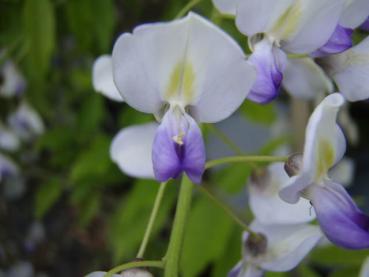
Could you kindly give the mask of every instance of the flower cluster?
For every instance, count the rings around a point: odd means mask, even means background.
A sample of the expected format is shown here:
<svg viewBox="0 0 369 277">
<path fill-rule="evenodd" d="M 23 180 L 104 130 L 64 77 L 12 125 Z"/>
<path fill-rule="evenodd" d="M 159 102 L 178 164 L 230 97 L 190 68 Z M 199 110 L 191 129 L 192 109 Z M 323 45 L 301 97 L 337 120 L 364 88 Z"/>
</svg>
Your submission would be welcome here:
<svg viewBox="0 0 369 277">
<path fill-rule="evenodd" d="M 124 173 L 137 178 L 153 178 L 160 182 L 176 179 L 185 174 L 193 183 L 201 184 L 206 166 L 206 149 L 200 123 L 217 123 L 233 114 L 246 98 L 258 103 L 267 103 L 276 98 L 282 85 L 294 97 L 306 99 L 322 100 L 312 113 L 306 128 L 305 143 L 302 155 L 292 155 L 285 165 L 276 163 L 263 170 L 258 169 L 249 180 L 249 204 L 255 218 L 243 235 L 243 258 L 228 275 L 234 277 L 262 276 L 263 271 L 288 271 L 295 267 L 324 236 L 333 243 L 344 248 L 355 249 L 369 248 L 369 217 L 361 211 L 338 180 L 329 177 L 333 167 L 339 163 L 345 154 L 346 140 L 337 122 L 337 114 L 346 101 L 356 101 L 369 98 L 369 42 L 368 37 L 354 46 L 352 36 L 355 28 L 367 28 L 367 19 L 369 15 L 369 0 L 285 0 L 281 1 L 263 0 L 213 0 L 214 4 L 221 12 L 235 17 L 235 23 L 239 31 L 248 37 L 249 47 L 252 53 L 247 57 L 240 46 L 225 32 L 208 20 L 192 12 L 183 18 L 171 22 L 147 24 L 136 27 L 133 32 L 122 34 L 115 43 L 112 55 L 104 55 L 96 60 L 93 69 L 93 88 L 113 100 L 124 102 L 138 111 L 153 114 L 157 122 L 127 127 L 120 131 L 113 140 L 110 155 Z M 340 92 L 333 94 L 334 82 Z M 311 223 L 316 218 L 320 225 Z"/>
<path fill-rule="evenodd" d="M 22 144 L 27 144 L 43 133 L 44 129 L 43 121 L 36 111 L 25 101 L 23 96 L 26 86 L 26 82 L 14 63 L 7 59 L 0 67 L 0 97 L 4 98 L 8 101 L 14 101 L 18 102 L 16 109 L 0 115 L 6 117 L 6 123 L 1 120 L 0 125 L 0 181 L 3 185 L 3 192 L 8 198 L 12 199 L 17 197 L 23 193 L 24 189 L 23 179 L 19 168 L 15 162 L 7 155 L 2 152 L 13 153 L 19 150 Z"/>
</svg>

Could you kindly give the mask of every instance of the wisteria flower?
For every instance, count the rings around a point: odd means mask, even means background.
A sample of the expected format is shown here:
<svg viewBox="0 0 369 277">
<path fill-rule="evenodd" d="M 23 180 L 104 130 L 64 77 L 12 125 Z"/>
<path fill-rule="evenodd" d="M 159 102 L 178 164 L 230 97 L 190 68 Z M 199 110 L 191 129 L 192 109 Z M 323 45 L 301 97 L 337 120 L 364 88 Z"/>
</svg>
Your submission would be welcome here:
<svg viewBox="0 0 369 277">
<path fill-rule="evenodd" d="M 248 97 L 252 100 L 261 103 L 267 102 L 275 98 L 282 83 L 283 75 L 287 61 L 286 54 L 309 54 L 326 44 L 334 32 L 338 24 L 344 8 L 344 1 L 338 0 L 304 0 L 300 1 L 294 0 L 285 0 L 276 2 L 271 0 L 229 1 L 228 6 L 222 1 L 213 0 L 221 12 L 229 13 L 235 10 L 236 20 L 236 25 L 241 32 L 249 37 L 249 41 L 253 52 L 250 58 L 251 62 L 258 68 L 258 78 L 252 89 Z"/>
<path fill-rule="evenodd" d="M 16 95 L 20 95 L 24 90 L 26 86 L 26 82 L 24 78 L 19 71 L 14 63 L 8 60 L 9 61 L 5 61 L 3 65 L 1 65 L 0 70 L 0 96 L 8 98 Z"/>
<path fill-rule="evenodd" d="M 312 220 L 315 218 L 315 214 L 311 207 L 311 205 L 307 199 L 301 199 L 295 204 L 286 203 L 279 196 L 279 191 L 284 187 L 288 185 L 289 177 L 285 171 L 283 163 L 276 163 L 271 165 L 261 172 L 259 171 L 254 172 L 249 183 L 249 203 L 252 211 L 258 221 L 263 224 L 294 224 L 307 222 Z"/>
<path fill-rule="evenodd" d="M 124 101 L 121 95 L 116 87 L 114 83 L 113 77 L 112 66 L 112 59 L 110 55 L 102 55 L 94 61 L 92 76 L 93 86 L 95 90 L 101 93 L 112 100 L 120 102 Z"/>
<path fill-rule="evenodd" d="M 339 54 L 328 56 L 317 60 L 318 64 L 322 66 L 325 71 L 335 82 L 341 92 L 348 101 L 357 101 L 367 99 L 369 98 L 369 78 L 366 77 L 369 76 L 369 38 L 366 38 L 355 46 Z"/>
<path fill-rule="evenodd" d="M 289 271 L 298 265 L 302 260 L 322 238 L 322 234 L 319 228 L 316 226 L 305 224 L 281 225 L 264 225 L 255 220 L 249 227 L 258 235 L 250 235 L 244 232 L 243 239 L 243 258 L 232 270 L 227 277 L 262 277 L 264 271 L 281 272 Z"/>
<path fill-rule="evenodd" d="M 334 88 L 331 80 L 320 66 L 316 64 L 312 58 L 306 57 L 305 58 L 289 59 L 288 58 L 282 84 L 285 90 L 295 97 L 300 99 L 309 100 L 316 99 L 316 97 L 322 96 L 332 92 Z"/>
<path fill-rule="evenodd" d="M 20 144 L 20 142 L 18 136 L 8 128 L 3 125 L 0 122 L 0 149 L 7 151 L 15 151 L 19 148 Z"/>
<path fill-rule="evenodd" d="M 19 106 L 14 112 L 10 114 L 8 118 L 8 122 L 9 126 L 13 132 L 23 140 L 28 141 L 32 139 L 37 136 L 41 135 L 44 131 L 44 124 L 39 114 L 27 103 L 23 102 Z"/>
<path fill-rule="evenodd" d="M 329 240 L 338 245 L 347 248 L 354 249 L 369 248 L 369 217 L 364 214 L 357 206 L 341 184 L 336 183 L 328 177 L 328 171 L 341 160 L 345 152 L 346 144 L 343 134 L 336 122 L 338 110 L 344 103 L 344 98 L 337 92 L 326 97 L 315 110 L 309 120 L 306 131 L 305 144 L 301 168 L 298 174 L 292 178 L 288 186 L 280 191 L 281 198 L 290 203 L 295 203 L 302 197 L 310 200 L 315 211 L 320 225 L 323 231 Z"/>
<path fill-rule="evenodd" d="M 154 114 L 159 120 L 160 124 L 156 130 L 152 148 L 152 155 L 153 171 L 158 181 L 165 181 L 171 178 L 176 178 L 184 171 L 194 183 L 199 183 L 204 170 L 205 162 L 205 150 L 201 131 L 196 122 L 216 122 L 224 119 L 231 115 L 241 104 L 247 95 L 255 79 L 256 71 L 246 60 L 242 49 L 225 33 L 213 24 L 196 14 L 190 13 L 185 18 L 166 23 L 147 24 L 136 28 L 132 33 L 125 33 L 120 36 L 114 46 L 112 58 L 114 83 L 123 97 L 124 101 L 134 108 L 142 112 Z M 124 158 L 130 161 L 131 155 Z"/>
</svg>

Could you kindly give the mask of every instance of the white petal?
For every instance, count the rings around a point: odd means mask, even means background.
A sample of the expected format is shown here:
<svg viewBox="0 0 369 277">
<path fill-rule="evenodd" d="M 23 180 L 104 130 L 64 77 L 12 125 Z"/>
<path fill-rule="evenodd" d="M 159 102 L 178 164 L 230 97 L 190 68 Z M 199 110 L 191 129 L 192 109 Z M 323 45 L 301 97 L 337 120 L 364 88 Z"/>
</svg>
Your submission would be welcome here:
<svg viewBox="0 0 369 277">
<path fill-rule="evenodd" d="M 154 176 L 152 160 L 152 146 L 156 130 L 158 126 L 155 122 L 146 124 L 132 126 L 122 129 L 114 138 L 110 150 L 110 154 L 113 161 L 116 162 L 120 169 L 125 173 L 133 177 L 154 179 Z"/>
<path fill-rule="evenodd" d="M 367 0 L 346 0 L 347 5 L 341 16 L 340 21 L 340 25 L 344 26 L 344 27 L 353 29 L 359 26 L 368 18 L 369 14 L 369 1 Z"/>
<path fill-rule="evenodd" d="M 359 276 L 360 277 L 369 277 L 369 257 L 367 257 L 364 261 L 362 265 L 361 270 Z"/>
<path fill-rule="evenodd" d="M 280 18 L 282 17 L 284 13 L 294 1 L 292 0 L 280 0 L 277 2 L 273 0 L 249 0 L 245 1 L 240 1 L 237 8 L 236 20 L 236 24 L 239 30 L 244 34 L 248 36 L 254 35 L 258 33 L 262 33 L 269 32 Z"/>
<path fill-rule="evenodd" d="M 39 114 L 27 103 L 23 102 L 17 109 L 16 111 L 9 115 L 8 119 L 8 123 L 13 132 L 18 135 L 22 139 L 26 141 L 32 139 L 36 136 L 41 135 L 44 131 L 44 125 L 42 120 Z"/>
<path fill-rule="evenodd" d="M 106 273 L 107 272 L 97 271 L 99 272 L 94 272 L 90 273 L 84 277 L 104 277 Z M 120 277 L 122 276 L 118 274 L 114 274 L 113 277 Z"/>
<path fill-rule="evenodd" d="M 333 91 L 333 85 L 331 80 L 327 76 L 321 68 L 310 58 L 303 58 L 299 59 L 288 59 L 286 68 L 284 72 L 283 85 L 286 90 L 295 97 L 308 100 L 314 99 L 315 97 L 320 95 L 324 95 Z"/>
<path fill-rule="evenodd" d="M 283 189 L 280 194 L 283 199 L 288 202 L 293 203 L 297 202 L 299 198 L 301 190 L 314 183 L 319 183 L 327 176 L 328 170 L 342 158 L 346 148 L 346 143 L 342 132 L 336 122 L 338 110 L 344 103 L 343 97 L 337 92 L 326 97 L 316 108 L 310 118 L 306 129 L 303 159 L 303 164 L 300 175 L 296 176 L 291 179 L 289 186 Z"/>
<path fill-rule="evenodd" d="M 307 224 L 289 225 L 263 225 L 255 221 L 254 221 L 250 227 L 255 231 L 264 234 L 267 238 L 267 242 L 268 244 L 266 252 L 262 257 L 258 258 L 259 266 L 264 270 L 280 272 L 288 271 L 297 266 L 319 241 L 323 237 L 319 227 Z"/>
<path fill-rule="evenodd" d="M 213 0 L 213 3 L 220 12 L 224 14 L 235 15 L 236 13 L 236 9 L 238 0 Z"/>
<path fill-rule="evenodd" d="M 0 182 L 3 178 L 3 175 L 17 175 L 19 172 L 19 170 L 16 164 L 9 158 L 1 154 L 0 155 Z"/>
<path fill-rule="evenodd" d="M 325 58 L 322 60 L 323 66 L 336 83 L 341 93 L 350 101 L 357 101 L 367 99 L 369 98 L 369 77 L 368 79 L 369 71 L 369 37 L 368 37 L 352 48 L 342 53 Z"/>
<path fill-rule="evenodd" d="M 315 214 L 309 202 L 305 199 L 300 199 L 298 203 L 294 204 L 290 204 L 282 200 L 279 196 L 279 192 L 282 188 L 288 186 L 289 178 L 284 169 L 284 163 L 275 163 L 267 168 L 267 173 L 258 180 L 262 181 L 257 183 L 251 181 L 249 184 L 250 202 L 250 206 L 257 220 L 263 224 L 293 224 L 307 222 L 312 220 L 315 218 Z"/>
<path fill-rule="evenodd" d="M 6 61 L 0 69 L 0 74 L 3 79 L 2 83 L 0 83 L 0 95 L 4 97 L 11 97 L 16 95 L 22 93 L 25 88 L 26 84 L 26 82 L 24 78 L 20 73 L 14 63 L 10 61 Z"/>
<path fill-rule="evenodd" d="M 5 127 L 0 124 L 0 148 L 7 151 L 14 151 L 18 149 L 20 145 L 20 143 L 19 139 L 12 131 Z"/>
<path fill-rule="evenodd" d="M 256 69 L 247 62 L 242 50 L 236 42 L 228 35 L 216 26 L 198 16 L 193 15 L 191 37 L 189 41 L 188 52 L 188 59 L 192 61 L 196 74 L 198 91 L 194 92 L 198 100 L 192 103 L 193 107 L 191 111 L 196 119 L 201 122 L 216 122 L 224 119 L 228 117 L 241 105 L 248 94 L 256 78 Z"/>
<path fill-rule="evenodd" d="M 280 36 L 282 49 L 294 53 L 309 53 L 324 45 L 328 40 L 330 38 L 336 27 L 343 8 L 343 0 L 303 0 L 299 1 L 295 1 L 294 12 L 287 26 L 281 25 L 286 28 L 277 28 L 277 36 Z M 288 30 L 291 26 L 292 30 Z"/>
<path fill-rule="evenodd" d="M 93 66 L 93 77 L 92 75 L 93 86 L 96 91 L 100 92 L 107 97 L 113 100 L 122 102 L 123 99 L 116 87 L 113 80 L 112 59 L 110 55 L 103 55 L 96 59 Z"/>
<path fill-rule="evenodd" d="M 329 174 L 330 178 L 336 182 L 346 187 L 350 185 L 353 180 L 354 176 L 355 165 L 353 160 L 349 158 L 344 158 L 334 166 L 331 170 Z"/>
<path fill-rule="evenodd" d="M 174 103 L 184 107 L 188 105 L 195 106 L 192 111 L 199 121 L 214 122 L 226 118 L 242 103 L 248 92 L 256 75 L 253 68 L 246 62 L 242 50 L 230 36 L 208 21 L 193 13 L 189 13 L 185 18 L 167 23 L 149 24 L 136 28 L 132 34 L 123 34 L 115 44 L 113 52 L 113 70 L 115 82 L 127 103 L 140 111 L 154 113 L 158 113 L 164 102 Z"/>
</svg>

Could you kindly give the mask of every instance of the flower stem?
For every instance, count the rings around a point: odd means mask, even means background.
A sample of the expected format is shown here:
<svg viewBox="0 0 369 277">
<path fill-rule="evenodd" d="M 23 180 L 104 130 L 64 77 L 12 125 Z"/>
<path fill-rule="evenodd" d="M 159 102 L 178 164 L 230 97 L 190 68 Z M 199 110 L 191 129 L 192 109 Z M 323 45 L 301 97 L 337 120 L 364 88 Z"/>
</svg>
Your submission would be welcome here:
<svg viewBox="0 0 369 277">
<path fill-rule="evenodd" d="M 187 219 L 188 213 L 190 209 L 192 195 L 193 185 L 186 175 L 184 175 L 181 182 L 178 202 L 177 205 L 176 212 L 169 244 L 165 260 L 164 277 L 178 277 L 179 265 L 180 257 L 183 243 L 184 233 L 184 229 Z"/>
<path fill-rule="evenodd" d="M 118 266 L 112 269 L 105 274 L 104 277 L 110 277 L 119 272 L 133 268 L 144 267 L 152 267 L 163 268 L 164 264 L 163 261 L 148 261 L 142 260 L 144 261 L 137 261 L 131 262 L 124 264 Z"/>
<path fill-rule="evenodd" d="M 189 3 L 184 7 L 180 11 L 175 17 L 175 19 L 181 18 L 182 17 L 195 6 L 200 2 L 203 0 L 191 0 L 193 1 L 189 1 Z"/>
<path fill-rule="evenodd" d="M 207 189 L 206 189 L 204 185 L 199 185 L 201 186 L 195 186 L 203 193 L 214 203 L 226 212 L 234 221 L 246 231 L 252 234 L 253 232 L 246 223 L 245 223 L 232 211 L 230 207 L 229 207 L 224 203 L 218 199 Z"/>
<path fill-rule="evenodd" d="M 149 220 L 144 236 L 137 255 L 136 257 L 139 259 L 143 258 L 144 253 L 146 249 L 151 233 L 158 213 L 161 202 L 162 201 L 165 190 L 167 183 L 168 182 L 164 182 L 162 183 L 161 183 L 157 194 L 151 214 Z"/>
<path fill-rule="evenodd" d="M 214 160 L 208 161 L 206 164 L 206 169 L 208 169 L 215 166 L 224 164 L 228 163 L 251 162 L 283 162 L 287 161 L 288 157 L 286 156 L 229 156 L 231 157 L 226 157 Z"/>
</svg>

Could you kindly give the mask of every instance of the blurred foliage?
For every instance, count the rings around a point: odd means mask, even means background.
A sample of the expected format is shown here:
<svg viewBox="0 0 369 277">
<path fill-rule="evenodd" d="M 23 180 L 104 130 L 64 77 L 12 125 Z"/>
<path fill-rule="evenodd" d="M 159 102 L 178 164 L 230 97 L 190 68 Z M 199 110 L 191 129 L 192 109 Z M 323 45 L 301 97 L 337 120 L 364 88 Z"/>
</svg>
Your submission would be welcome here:
<svg viewBox="0 0 369 277">
<path fill-rule="evenodd" d="M 125 104 L 114 103 L 93 91 L 91 83 L 91 70 L 94 59 L 101 54 L 110 53 L 114 41 L 121 32 L 128 31 L 141 23 L 172 19 L 188 1 L 181 0 L 0 0 L 0 49 L 6 52 L 7 58 L 14 60 L 24 74 L 28 82 L 26 98 L 41 114 L 48 128 L 43 136 L 27 149 L 35 155 L 34 162 L 26 163 L 20 159 L 20 165 L 24 170 L 28 191 L 21 200 L 28 205 L 28 199 L 32 199 L 32 212 L 27 211 L 28 222 L 38 219 L 46 225 L 49 240 L 56 239 L 40 254 L 52 253 L 49 263 L 45 265 L 39 261 L 34 265 L 54 276 L 79 276 L 97 269 L 107 269 L 115 265 L 132 259 L 135 255 L 143 235 L 158 187 L 157 183 L 145 180 L 135 181 L 121 173 L 109 158 L 109 149 L 112 138 L 122 127 L 154 120 L 151 116 L 136 112 Z M 223 277 L 240 258 L 241 250 L 241 229 L 236 225 L 216 206 L 201 194 L 197 193 L 189 217 L 181 269 L 184 277 L 199 276 Z M 352 252 L 329 246 L 314 251 L 305 262 L 292 273 L 267 273 L 267 277 L 286 276 L 314 277 L 319 276 L 356 276 L 363 259 L 369 255 L 368 251 Z M 237 194 L 242 193 L 253 166 L 238 164 L 216 170 L 209 177 L 206 185 L 219 197 L 226 201 L 238 213 L 247 220 L 251 219 L 244 200 L 239 206 L 233 198 Z M 148 258 L 158 258 L 164 255 L 169 233 L 178 186 L 178 182 L 171 182 L 167 189 L 147 254 Z M 267 127 L 278 119 L 275 104 L 260 106 L 247 101 L 241 108 L 241 114 L 251 121 Z M 246 38 L 239 33 L 231 20 L 221 19 L 209 0 L 204 0 L 195 8 L 198 12 L 212 19 L 235 38 L 246 51 Z M 279 137 L 267 143 L 259 152 L 265 154 L 271 153 L 287 141 L 287 137 Z M 16 202 L 10 204 L 10 209 L 29 209 Z M 8 107 L 14 106 L 13 100 L 6 100 Z M 25 231 L 19 227 L 20 236 L 25 236 Z M 0 263 L 6 267 L 12 260 Z M 78 262 L 69 256 L 71 252 Z M 20 258 L 30 258 L 25 254 Z"/>
</svg>

